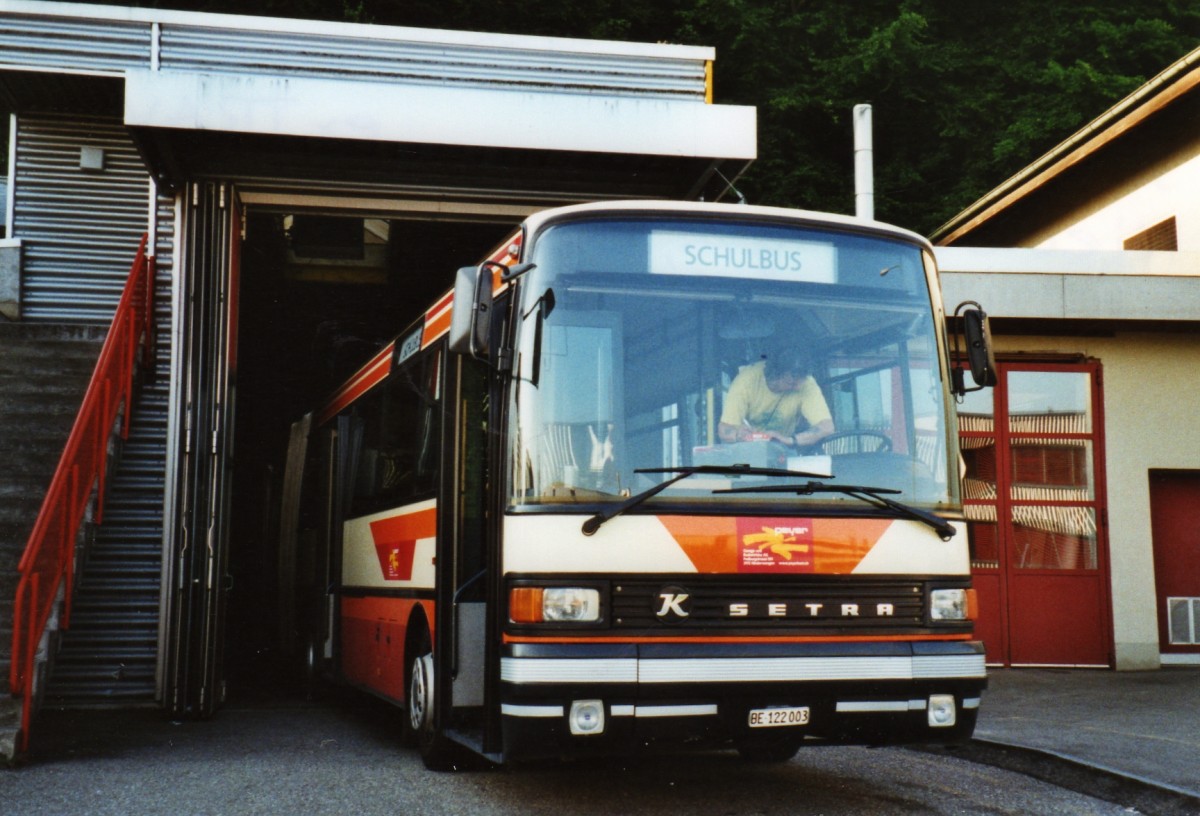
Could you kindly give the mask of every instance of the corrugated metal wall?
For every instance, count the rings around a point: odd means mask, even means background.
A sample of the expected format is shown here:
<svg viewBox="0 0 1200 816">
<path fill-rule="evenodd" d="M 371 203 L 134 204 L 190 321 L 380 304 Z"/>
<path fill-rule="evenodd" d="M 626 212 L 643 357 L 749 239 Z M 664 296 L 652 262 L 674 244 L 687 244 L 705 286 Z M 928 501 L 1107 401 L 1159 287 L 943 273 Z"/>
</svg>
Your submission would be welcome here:
<svg viewBox="0 0 1200 816">
<path fill-rule="evenodd" d="M 588 54 L 535 48 L 501 47 L 501 37 L 494 46 L 303 34 L 163 25 L 161 43 L 162 70 L 301 76 L 439 85 L 585 91 L 612 95 L 661 96 L 704 96 L 704 65 L 702 61 L 608 54 Z"/>
<path fill-rule="evenodd" d="M 17 120 L 13 218 L 13 237 L 22 239 L 22 319 L 32 321 L 107 324 L 111 319 L 141 236 L 147 231 L 149 208 L 149 177 L 126 129 L 119 120 L 73 115 L 21 115 Z M 81 169 L 82 148 L 102 151 L 102 170 Z"/>
<path fill-rule="evenodd" d="M 129 68 L 150 68 L 151 26 L 143 22 L 95 19 L 74 19 L 66 17 L 16 14 L 6 15 L 0 30 L 0 63 L 72 70 L 107 71 L 122 71 Z"/>
<path fill-rule="evenodd" d="M 0 64 L 117 74 L 131 68 L 339 78 L 393 82 L 534 90 L 539 89 L 648 98 L 661 97 L 705 99 L 708 49 L 685 46 L 599 43 L 577 40 L 490 35 L 258 18 L 246 18 L 137 9 L 118 9 L 134 19 L 116 19 L 112 9 L 97 9 L 94 20 L 85 9 L 73 8 L 60 14 L 0 13 Z"/>
</svg>

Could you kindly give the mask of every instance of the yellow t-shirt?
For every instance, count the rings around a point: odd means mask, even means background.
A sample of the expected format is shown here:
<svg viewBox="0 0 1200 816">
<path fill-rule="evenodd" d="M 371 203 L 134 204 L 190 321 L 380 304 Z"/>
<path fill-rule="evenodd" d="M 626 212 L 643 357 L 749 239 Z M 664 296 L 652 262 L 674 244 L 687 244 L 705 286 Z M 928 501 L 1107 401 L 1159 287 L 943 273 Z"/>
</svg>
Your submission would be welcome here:
<svg viewBox="0 0 1200 816">
<path fill-rule="evenodd" d="M 819 386 L 811 376 L 805 378 L 797 391 L 780 394 L 772 391 L 766 382 L 764 361 L 743 368 L 734 379 L 725 399 L 720 422 L 740 427 L 748 420 L 751 427 L 760 431 L 773 431 L 790 436 L 804 429 L 796 427 L 801 416 L 809 427 L 832 417 Z"/>
</svg>

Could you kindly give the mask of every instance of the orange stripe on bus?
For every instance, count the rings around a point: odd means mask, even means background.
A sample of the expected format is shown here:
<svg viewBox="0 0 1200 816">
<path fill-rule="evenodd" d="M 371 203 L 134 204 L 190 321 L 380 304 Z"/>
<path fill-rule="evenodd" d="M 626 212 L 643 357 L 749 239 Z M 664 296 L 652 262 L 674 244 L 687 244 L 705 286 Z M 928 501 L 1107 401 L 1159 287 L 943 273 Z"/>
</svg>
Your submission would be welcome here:
<svg viewBox="0 0 1200 816">
<path fill-rule="evenodd" d="M 375 596 L 358 597 L 354 596 L 342 596 L 341 601 L 341 617 L 377 621 L 402 622 L 406 624 L 413 611 L 419 606 L 423 610 L 432 636 L 435 622 L 434 601 L 420 598 L 406 598 Z"/>
<path fill-rule="evenodd" d="M 452 311 L 449 307 L 436 314 L 433 309 L 427 314 L 422 344 L 423 349 L 427 347 L 448 331 L 451 323 Z"/>
<path fill-rule="evenodd" d="M 365 365 L 335 394 L 318 415 L 316 425 L 323 424 L 384 379 L 390 371 L 396 343 L 390 343 Z"/>
<path fill-rule="evenodd" d="M 414 607 L 424 602 L 414 598 L 374 597 L 343 597 L 341 603 L 343 617 L 381 621 L 406 622 Z"/>
</svg>

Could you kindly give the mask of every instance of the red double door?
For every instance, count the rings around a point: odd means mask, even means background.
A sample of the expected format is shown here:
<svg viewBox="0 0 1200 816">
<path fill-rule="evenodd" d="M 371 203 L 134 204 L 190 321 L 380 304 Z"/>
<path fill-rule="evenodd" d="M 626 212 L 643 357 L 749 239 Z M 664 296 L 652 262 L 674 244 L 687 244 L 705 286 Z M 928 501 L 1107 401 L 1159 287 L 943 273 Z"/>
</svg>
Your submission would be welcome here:
<svg viewBox="0 0 1200 816">
<path fill-rule="evenodd" d="M 981 602 L 977 633 L 985 643 L 988 663 L 1002 665 L 1111 666 L 1113 647 L 1105 512 L 1100 370 L 1098 363 L 1068 364 L 1000 363 L 997 387 L 968 395 L 959 409 L 961 450 L 967 467 L 964 494 L 970 538 L 973 580 Z"/>
</svg>

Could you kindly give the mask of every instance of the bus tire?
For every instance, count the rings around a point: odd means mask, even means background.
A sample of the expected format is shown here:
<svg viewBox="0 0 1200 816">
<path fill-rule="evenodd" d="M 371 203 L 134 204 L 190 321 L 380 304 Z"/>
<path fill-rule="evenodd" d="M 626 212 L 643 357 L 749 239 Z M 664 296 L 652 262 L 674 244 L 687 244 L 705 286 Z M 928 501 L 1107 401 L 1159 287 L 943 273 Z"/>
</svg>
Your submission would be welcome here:
<svg viewBox="0 0 1200 816">
<path fill-rule="evenodd" d="M 457 766 L 454 745 L 434 726 L 435 682 L 435 671 L 432 651 L 427 641 L 416 652 L 411 661 L 410 672 L 407 725 L 425 766 L 431 770 L 442 771 L 455 770 Z"/>
</svg>

